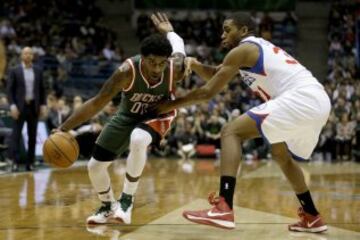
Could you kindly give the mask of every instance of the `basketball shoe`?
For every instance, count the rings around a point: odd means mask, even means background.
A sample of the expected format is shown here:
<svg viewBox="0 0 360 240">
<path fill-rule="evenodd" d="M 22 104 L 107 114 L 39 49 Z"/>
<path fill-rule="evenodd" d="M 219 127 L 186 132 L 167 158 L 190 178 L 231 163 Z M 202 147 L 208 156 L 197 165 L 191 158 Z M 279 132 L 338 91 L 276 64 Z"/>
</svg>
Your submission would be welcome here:
<svg viewBox="0 0 360 240">
<path fill-rule="evenodd" d="M 135 198 L 131 195 L 124 193 L 122 193 L 120 199 L 118 200 L 119 206 L 116 210 L 114 214 L 114 218 L 118 221 L 122 222 L 126 224 L 130 224 L 131 222 L 131 217 L 134 199 Z"/>
<path fill-rule="evenodd" d="M 189 220 L 196 223 L 209 225 L 213 226 L 227 229 L 231 229 L 235 228 L 234 213 L 232 209 L 228 205 L 223 197 L 215 197 L 215 193 L 211 193 L 208 198 L 209 203 L 214 206 L 210 209 L 203 210 L 197 211 L 184 211 L 183 214 L 184 217 Z"/>
<path fill-rule="evenodd" d="M 322 220 L 320 215 L 314 216 L 305 212 L 301 206 L 298 210 L 298 216 L 300 217 L 300 221 L 294 224 L 289 225 L 288 228 L 290 231 L 303 232 L 307 232 L 318 233 L 323 232 L 327 230 L 327 226 Z"/>
<path fill-rule="evenodd" d="M 112 202 L 103 202 L 100 208 L 92 215 L 87 218 L 87 224 L 103 224 L 111 222 L 111 219 L 112 221 L 115 210 L 120 207 L 119 206 L 118 202 L 110 203 Z"/>
</svg>

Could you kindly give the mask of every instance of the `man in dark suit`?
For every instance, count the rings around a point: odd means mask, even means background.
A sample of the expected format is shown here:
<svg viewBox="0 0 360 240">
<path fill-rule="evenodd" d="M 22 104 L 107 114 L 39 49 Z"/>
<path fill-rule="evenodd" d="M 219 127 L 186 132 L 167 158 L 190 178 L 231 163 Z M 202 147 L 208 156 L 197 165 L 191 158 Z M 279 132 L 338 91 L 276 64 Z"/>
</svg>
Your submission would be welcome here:
<svg viewBox="0 0 360 240">
<path fill-rule="evenodd" d="M 7 91 L 11 115 L 14 120 L 11 147 L 12 157 L 14 162 L 13 167 L 13 171 L 17 171 L 19 163 L 20 142 L 22 134 L 22 129 L 25 121 L 27 122 L 28 140 L 28 149 L 26 161 L 26 170 L 29 171 L 33 170 L 33 166 L 35 155 L 37 124 L 39 116 L 44 116 L 46 111 L 46 99 L 42 73 L 41 69 L 33 65 L 33 53 L 31 47 L 26 47 L 22 49 L 21 56 L 21 64 L 10 70 L 7 86 Z"/>
</svg>

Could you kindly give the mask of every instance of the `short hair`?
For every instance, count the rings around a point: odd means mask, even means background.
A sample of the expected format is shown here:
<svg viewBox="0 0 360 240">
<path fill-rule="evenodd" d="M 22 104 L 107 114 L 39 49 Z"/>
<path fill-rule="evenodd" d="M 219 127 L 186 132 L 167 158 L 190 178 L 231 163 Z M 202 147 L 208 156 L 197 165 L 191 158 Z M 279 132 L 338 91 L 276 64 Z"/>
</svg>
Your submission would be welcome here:
<svg viewBox="0 0 360 240">
<path fill-rule="evenodd" d="M 151 35 L 145 38 L 141 43 L 140 51 L 141 55 L 147 57 L 145 56 L 153 55 L 158 56 L 171 57 L 170 56 L 172 52 L 172 47 L 169 41 L 164 35 L 158 34 L 151 34 Z"/>
<path fill-rule="evenodd" d="M 230 19 L 233 20 L 234 23 L 238 29 L 239 29 L 244 26 L 246 26 L 247 27 L 249 32 L 255 32 L 256 30 L 256 24 L 253 20 L 250 14 L 242 12 L 233 12 L 235 13 L 231 13 L 231 15 L 226 19 Z"/>
</svg>

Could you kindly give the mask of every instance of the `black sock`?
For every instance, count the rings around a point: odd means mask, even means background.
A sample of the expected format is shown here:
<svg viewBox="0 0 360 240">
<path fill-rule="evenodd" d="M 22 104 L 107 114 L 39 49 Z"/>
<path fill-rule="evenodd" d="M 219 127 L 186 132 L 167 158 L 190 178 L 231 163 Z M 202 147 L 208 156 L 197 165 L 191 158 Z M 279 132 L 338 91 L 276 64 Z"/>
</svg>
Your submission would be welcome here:
<svg viewBox="0 0 360 240">
<path fill-rule="evenodd" d="M 233 197 L 236 183 L 236 179 L 235 177 L 227 176 L 221 176 L 220 189 L 220 196 L 224 197 L 225 200 L 228 205 L 232 210 L 233 207 Z"/>
<path fill-rule="evenodd" d="M 314 216 L 315 216 L 319 214 L 316 208 L 315 207 L 309 191 L 299 194 L 297 194 L 297 196 L 302 207 L 305 212 L 310 214 Z"/>
</svg>

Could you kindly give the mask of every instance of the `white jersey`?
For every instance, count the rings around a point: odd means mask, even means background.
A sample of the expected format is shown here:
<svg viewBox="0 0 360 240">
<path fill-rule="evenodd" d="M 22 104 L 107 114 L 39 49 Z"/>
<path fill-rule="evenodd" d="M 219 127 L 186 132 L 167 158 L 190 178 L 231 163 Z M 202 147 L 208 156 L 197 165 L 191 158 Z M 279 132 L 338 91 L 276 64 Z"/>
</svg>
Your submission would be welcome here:
<svg viewBox="0 0 360 240">
<path fill-rule="evenodd" d="M 290 90 L 304 86 L 313 85 L 323 86 L 313 76 L 311 72 L 283 50 L 269 42 L 261 38 L 251 36 L 242 40 L 240 44 L 248 42 L 256 44 L 259 48 L 259 57 L 255 66 L 251 68 L 244 68 L 240 69 L 240 73 L 245 83 L 264 100 L 267 101 L 273 99 L 289 90 Z"/>
</svg>

